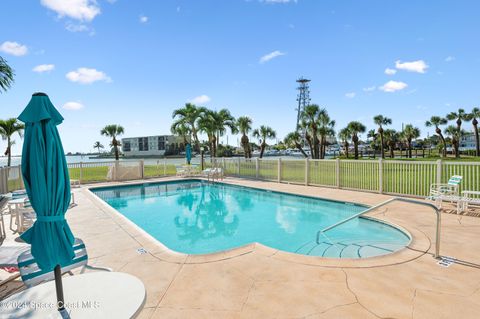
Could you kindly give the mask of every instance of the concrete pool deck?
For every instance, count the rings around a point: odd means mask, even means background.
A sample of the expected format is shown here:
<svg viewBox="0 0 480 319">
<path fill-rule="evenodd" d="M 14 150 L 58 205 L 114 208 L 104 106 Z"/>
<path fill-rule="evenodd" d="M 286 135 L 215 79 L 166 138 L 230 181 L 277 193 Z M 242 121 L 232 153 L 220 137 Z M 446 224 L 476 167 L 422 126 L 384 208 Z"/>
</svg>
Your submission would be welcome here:
<svg viewBox="0 0 480 319">
<path fill-rule="evenodd" d="M 477 318 L 480 310 L 480 218 L 443 213 L 440 255 L 455 257 L 457 262 L 448 267 L 441 267 L 433 257 L 435 230 L 435 215 L 430 208 L 411 204 L 396 202 L 367 215 L 402 227 L 412 235 L 413 239 L 409 247 L 390 255 L 360 260 L 327 259 L 286 253 L 258 244 L 253 244 L 229 251 L 211 255 L 193 256 L 171 252 L 97 198 L 88 189 L 88 185 L 73 190 L 78 205 L 67 212 L 67 218 L 75 235 L 84 240 L 88 250 L 91 264 L 108 267 L 137 276 L 143 281 L 147 290 L 147 300 L 139 318 L 452 318 Z M 372 205 L 385 201 L 393 196 L 335 189 L 228 178 L 223 182 L 247 186 Z M 144 248 L 147 253 L 139 254 L 137 248 Z M 167 181 L 175 178 L 162 178 L 154 181 Z M 109 186 L 134 182 L 104 184 Z"/>
</svg>

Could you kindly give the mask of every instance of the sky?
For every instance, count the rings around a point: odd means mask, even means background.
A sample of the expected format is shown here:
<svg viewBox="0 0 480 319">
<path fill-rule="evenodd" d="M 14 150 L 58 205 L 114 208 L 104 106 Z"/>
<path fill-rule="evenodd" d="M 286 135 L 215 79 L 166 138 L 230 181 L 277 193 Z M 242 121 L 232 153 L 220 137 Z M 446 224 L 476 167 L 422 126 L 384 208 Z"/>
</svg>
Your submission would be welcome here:
<svg viewBox="0 0 480 319">
<path fill-rule="evenodd" d="M 17 117 L 29 101 L 32 93 L 39 91 L 47 93 L 66 120 L 59 127 L 66 152 L 93 151 L 94 141 L 101 141 L 106 147 L 110 141 L 100 135 L 101 128 L 108 124 L 121 124 L 125 129 L 125 137 L 169 134 L 173 110 L 191 102 L 214 109 L 228 108 L 235 117 L 247 115 L 253 119 L 253 126 L 268 125 L 275 129 L 279 138 L 294 130 L 296 121 L 296 79 L 303 76 L 311 80 L 310 86 L 312 103 L 325 107 L 336 123 L 337 131 L 353 120 L 360 120 L 370 129 L 375 128 L 372 119 L 373 115 L 382 114 L 393 119 L 392 128 L 401 129 L 402 124 L 412 123 L 420 128 L 423 136 L 434 133 L 423 124 L 432 115 L 444 115 L 461 107 L 469 111 L 480 104 L 480 94 L 478 76 L 480 72 L 479 1 L 335 0 L 96 0 L 0 0 L 3 14 L 0 20 L 0 54 L 16 70 L 15 83 L 9 91 L 0 94 L 0 118 Z M 22 141 L 17 137 L 13 153 L 20 154 Z M 238 137 L 229 135 L 229 144 L 237 145 Z M 4 148 L 7 144 L 1 140 L 0 147 Z"/>
</svg>

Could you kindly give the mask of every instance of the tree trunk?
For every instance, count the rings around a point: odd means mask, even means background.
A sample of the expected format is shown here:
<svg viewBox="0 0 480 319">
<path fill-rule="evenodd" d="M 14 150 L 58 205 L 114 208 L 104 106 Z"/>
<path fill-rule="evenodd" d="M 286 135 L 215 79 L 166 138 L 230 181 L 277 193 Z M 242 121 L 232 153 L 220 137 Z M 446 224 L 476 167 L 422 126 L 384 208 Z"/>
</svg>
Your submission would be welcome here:
<svg viewBox="0 0 480 319">
<path fill-rule="evenodd" d="M 261 149 L 260 153 L 259 158 L 263 158 L 264 151 L 266 146 L 266 143 L 264 142 L 263 141 L 261 145 Z"/>
<path fill-rule="evenodd" d="M 448 156 L 447 155 L 447 145 L 444 137 L 443 134 L 440 133 L 439 135 L 442 141 L 443 146 L 442 155 L 444 157 Z"/>
<path fill-rule="evenodd" d="M 197 131 L 194 125 L 194 123 L 190 123 L 190 124 L 192 128 L 192 134 L 194 139 L 195 147 L 195 151 L 198 152 L 200 151 L 200 144 L 198 138 Z"/>
<path fill-rule="evenodd" d="M 114 147 L 115 158 L 117 162 L 119 159 L 119 154 L 118 147 L 117 143 L 118 145 L 116 138 L 114 137 L 112 141 L 112 143 Z"/>
<path fill-rule="evenodd" d="M 349 156 L 349 146 L 348 142 L 345 142 L 344 145 L 345 149 L 345 153 L 347 160 Z"/>
<path fill-rule="evenodd" d="M 299 150 L 306 159 L 308 156 L 303 149 L 301 144 L 297 142 L 295 142 L 295 145 Z"/>
<path fill-rule="evenodd" d="M 391 144 L 389 145 L 390 149 L 390 158 L 393 159 L 394 157 L 394 144 Z"/>
<path fill-rule="evenodd" d="M 7 166 L 10 167 L 11 165 L 11 141 L 10 136 L 8 136 L 7 141 L 7 147 L 8 155 Z"/>
<path fill-rule="evenodd" d="M 358 138 L 355 134 L 355 136 L 353 136 L 352 140 L 354 144 L 354 157 L 357 161 L 359 153 L 358 150 Z"/>
<path fill-rule="evenodd" d="M 244 150 L 244 156 L 246 159 L 249 158 L 249 152 L 248 147 L 249 149 L 249 143 L 248 138 L 244 133 L 241 139 L 241 143 Z"/>
<path fill-rule="evenodd" d="M 408 144 L 408 158 L 412 158 L 412 149 L 411 142 L 409 139 Z"/>
<path fill-rule="evenodd" d="M 452 141 L 452 143 L 454 147 L 455 154 L 455 158 L 459 158 L 460 157 L 459 150 L 459 142 L 457 140 L 453 140 L 455 141 Z"/>
</svg>

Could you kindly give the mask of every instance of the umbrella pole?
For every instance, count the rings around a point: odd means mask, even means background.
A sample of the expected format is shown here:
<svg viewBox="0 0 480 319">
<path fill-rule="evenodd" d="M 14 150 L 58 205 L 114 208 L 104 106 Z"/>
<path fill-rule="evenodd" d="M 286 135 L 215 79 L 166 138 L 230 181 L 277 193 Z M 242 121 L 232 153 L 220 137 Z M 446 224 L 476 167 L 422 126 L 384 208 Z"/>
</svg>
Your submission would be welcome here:
<svg viewBox="0 0 480 319">
<path fill-rule="evenodd" d="M 65 304 L 64 299 L 63 291 L 62 278 L 61 269 L 60 265 L 56 265 L 54 269 L 55 283 L 57 299 L 57 306 L 59 311 L 61 311 L 65 310 L 64 305 Z"/>
</svg>

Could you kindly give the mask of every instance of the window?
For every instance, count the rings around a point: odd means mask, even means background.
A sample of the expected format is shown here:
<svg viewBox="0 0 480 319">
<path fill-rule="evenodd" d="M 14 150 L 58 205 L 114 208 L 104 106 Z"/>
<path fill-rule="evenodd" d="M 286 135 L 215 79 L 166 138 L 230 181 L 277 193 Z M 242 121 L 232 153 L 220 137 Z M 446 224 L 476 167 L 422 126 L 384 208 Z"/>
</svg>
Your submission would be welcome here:
<svg viewBox="0 0 480 319">
<path fill-rule="evenodd" d="M 160 139 L 162 138 L 159 138 L 158 143 L 158 150 L 164 150 L 165 148 L 165 142 Z"/>
<path fill-rule="evenodd" d="M 130 141 L 125 141 L 123 144 L 123 150 L 124 152 L 128 152 L 131 151 L 131 146 Z"/>
<path fill-rule="evenodd" d="M 144 137 L 145 138 L 138 138 L 139 151 L 148 151 L 149 149 L 148 142 L 148 138 Z"/>
<path fill-rule="evenodd" d="M 159 136 L 159 142 L 164 142 L 165 140 L 165 136 Z"/>
</svg>

